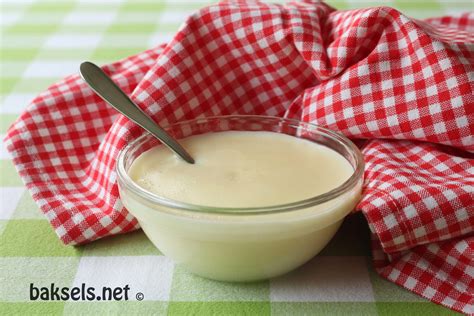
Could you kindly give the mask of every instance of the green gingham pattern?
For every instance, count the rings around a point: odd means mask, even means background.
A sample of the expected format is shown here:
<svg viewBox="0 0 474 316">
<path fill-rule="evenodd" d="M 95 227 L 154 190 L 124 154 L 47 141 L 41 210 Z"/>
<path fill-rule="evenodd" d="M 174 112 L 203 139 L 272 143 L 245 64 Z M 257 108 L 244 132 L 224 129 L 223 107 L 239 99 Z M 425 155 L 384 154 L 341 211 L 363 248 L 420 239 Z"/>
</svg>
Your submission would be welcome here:
<svg viewBox="0 0 474 316">
<path fill-rule="evenodd" d="M 141 231 L 105 239 L 80 247 L 63 246 L 24 188 L 3 146 L 0 150 L 0 313 L 98 314 L 117 313 L 187 315 L 271 315 L 358 314 L 363 315 L 452 314 L 449 310 L 427 301 L 379 277 L 371 267 L 367 224 L 360 214 L 350 216 L 327 248 L 309 263 L 292 273 L 273 280 L 248 284 L 235 284 L 215 282 L 191 275 L 180 266 L 175 265 L 155 248 Z M 3 0 L 1 10 L 2 35 L 1 39 L 0 135 L 3 139 L 6 130 L 33 97 L 49 85 L 65 75 L 76 72 L 81 61 L 90 60 L 100 64 L 114 61 L 169 40 L 188 14 L 204 6 L 210 2 L 134 0 L 103 1 L 31 1 Z M 79 286 L 83 283 L 96 288 L 130 285 L 132 301 L 86 302 L 29 302 L 29 283 L 39 286 Z M 455 13 L 474 9 L 471 1 L 361 1 L 327 1 L 339 9 L 383 5 L 393 6 L 409 15 L 419 18 Z M 144 301 L 135 301 L 136 292 L 144 293 Z"/>
</svg>

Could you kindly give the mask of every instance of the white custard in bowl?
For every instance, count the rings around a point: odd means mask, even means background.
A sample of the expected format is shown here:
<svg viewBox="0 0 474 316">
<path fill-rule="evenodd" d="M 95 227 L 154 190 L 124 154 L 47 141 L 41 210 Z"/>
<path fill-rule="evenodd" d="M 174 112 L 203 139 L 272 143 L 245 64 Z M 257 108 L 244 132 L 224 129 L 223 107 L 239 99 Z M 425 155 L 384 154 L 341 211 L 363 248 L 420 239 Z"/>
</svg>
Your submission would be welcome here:
<svg viewBox="0 0 474 316">
<path fill-rule="evenodd" d="M 163 253 L 196 274 L 213 279 L 229 281 L 251 281 L 273 277 L 287 272 L 309 260 L 325 246 L 336 232 L 344 217 L 352 210 L 359 199 L 362 181 L 358 178 L 352 186 L 336 196 L 322 199 L 317 203 L 309 203 L 311 199 L 332 192 L 347 183 L 355 173 L 355 166 L 341 154 L 323 144 L 282 133 L 263 131 L 223 131 L 202 134 L 179 139 L 181 143 L 195 160 L 195 164 L 188 164 L 176 156 L 164 146 L 156 146 L 139 154 L 128 163 L 126 179 L 119 177 L 120 196 L 126 208 L 136 217 L 147 236 Z M 133 189 L 125 181 L 132 182 Z"/>
<path fill-rule="evenodd" d="M 144 189 L 163 197 L 192 204 L 222 207 L 257 207 L 295 202 L 325 193 L 343 184 L 353 174 L 354 170 L 350 163 L 342 156 L 333 150 L 321 145 L 284 134 L 269 132 L 228 131 L 224 132 L 202 134 L 182 139 L 180 142 L 195 159 L 195 164 L 187 164 L 164 146 L 158 146 L 140 155 L 132 164 L 128 172 L 129 176 Z"/>
</svg>

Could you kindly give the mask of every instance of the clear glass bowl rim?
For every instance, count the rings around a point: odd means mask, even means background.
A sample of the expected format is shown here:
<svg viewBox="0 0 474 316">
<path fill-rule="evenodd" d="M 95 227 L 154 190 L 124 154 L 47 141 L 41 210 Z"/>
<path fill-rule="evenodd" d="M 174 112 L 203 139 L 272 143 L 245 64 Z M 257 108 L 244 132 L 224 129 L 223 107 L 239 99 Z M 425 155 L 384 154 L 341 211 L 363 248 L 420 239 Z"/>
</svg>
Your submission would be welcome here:
<svg viewBox="0 0 474 316">
<path fill-rule="evenodd" d="M 192 204 L 170 199 L 157 195 L 142 188 L 132 180 L 125 169 L 125 160 L 127 153 L 144 139 L 152 135 L 147 132 L 133 140 L 120 150 L 117 161 L 116 167 L 119 185 L 150 203 L 181 210 L 202 213 L 210 213 L 224 215 L 258 215 L 285 212 L 295 210 L 299 210 L 325 203 L 338 197 L 353 189 L 363 176 L 364 170 L 364 162 L 363 155 L 354 143 L 346 137 L 340 133 L 312 123 L 304 122 L 294 119 L 290 119 L 273 116 L 253 115 L 224 115 L 220 116 L 211 116 L 182 121 L 162 127 L 165 129 L 182 125 L 187 125 L 211 120 L 234 119 L 257 119 L 274 120 L 278 123 L 294 124 L 299 127 L 301 126 L 311 132 L 318 132 L 319 134 L 337 141 L 343 145 L 353 156 L 355 160 L 355 170 L 351 177 L 338 187 L 325 193 L 306 199 L 286 204 L 272 205 L 260 207 L 249 207 L 241 208 L 221 207 Z"/>
</svg>

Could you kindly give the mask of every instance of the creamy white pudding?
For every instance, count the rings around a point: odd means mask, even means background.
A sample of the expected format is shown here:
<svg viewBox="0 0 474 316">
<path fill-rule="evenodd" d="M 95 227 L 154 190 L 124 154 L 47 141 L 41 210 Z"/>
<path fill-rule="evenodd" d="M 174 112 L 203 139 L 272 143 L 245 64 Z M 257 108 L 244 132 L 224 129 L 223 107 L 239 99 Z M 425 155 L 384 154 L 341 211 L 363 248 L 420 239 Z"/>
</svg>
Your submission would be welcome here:
<svg viewBox="0 0 474 316">
<path fill-rule="evenodd" d="M 163 253 L 196 274 L 213 279 L 229 281 L 251 281 L 273 277 L 287 272 L 309 260 L 325 246 L 336 232 L 345 216 L 352 210 L 359 199 L 362 183 L 362 174 L 346 189 L 337 194 L 313 203 L 307 201 L 342 186 L 355 172 L 354 161 L 350 161 L 334 150 L 318 143 L 281 133 L 258 131 L 224 131 L 215 133 L 207 133 L 180 139 L 181 143 L 197 162 L 192 165 L 184 162 L 164 146 L 156 146 L 132 158 L 122 153 L 118 163 L 126 166 L 125 160 L 129 160 L 128 167 L 119 168 L 119 184 L 121 200 L 129 211 L 136 217 L 147 236 Z M 283 206 L 293 202 L 295 206 Z"/>
<path fill-rule="evenodd" d="M 140 155 L 133 163 L 128 172 L 130 177 L 145 190 L 166 198 L 192 204 L 221 207 L 258 207 L 291 203 L 325 193 L 341 185 L 353 174 L 354 170 L 350 163 L 342 156 L 333 150 L 321 145 L 302 139 L 279 133 L 266 132 L 228 131 L 224 132 L 203 134 L 182 139 L 180 142 L 195 159 L 195 164 L 188 164 L 174 154 L 164 146 L 158 146 Z"/>
</svg>

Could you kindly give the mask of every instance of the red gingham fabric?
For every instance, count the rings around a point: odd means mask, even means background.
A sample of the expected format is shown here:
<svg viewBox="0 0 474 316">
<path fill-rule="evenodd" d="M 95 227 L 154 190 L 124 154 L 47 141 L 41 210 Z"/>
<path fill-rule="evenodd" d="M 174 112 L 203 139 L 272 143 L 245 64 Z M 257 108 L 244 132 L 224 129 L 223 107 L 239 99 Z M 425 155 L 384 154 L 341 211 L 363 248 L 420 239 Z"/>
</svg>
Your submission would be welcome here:
<svg viewBox="0 0 474 316">
<path fill-rule="evenodd" d="M 366 161 L 364 196 L 357 208 L 365 214 L 373 235 L 374 264 L 382 276 L 435 302 L 464 313 L 474 313 L 474 192 L 474 14 L 420 21 L 411 19 L 392 8 L 384 7 L 339 12 L 320 2 L 291 3 L 284 5 L 242 2 L 227 2 L 210 6 L 189 17 L 171 42 L 104 67 L 105 71 L 150 115 L 161 125 L 202 116 L 234 114 L 257 114 L 294 118 L 319 124 L 340 132 L 359 142 Z M 118 196 L 115 166 L 118 150 L 143 131 L 100 100 L 76 74 L 66 78 L 38 96 L 8 131 L 6 142 L 19 173 L 58 235 L 65 244 L 84 243 L 109 235 L 138 229 L 137 221 L 123 208 Z"/>
</svg>

